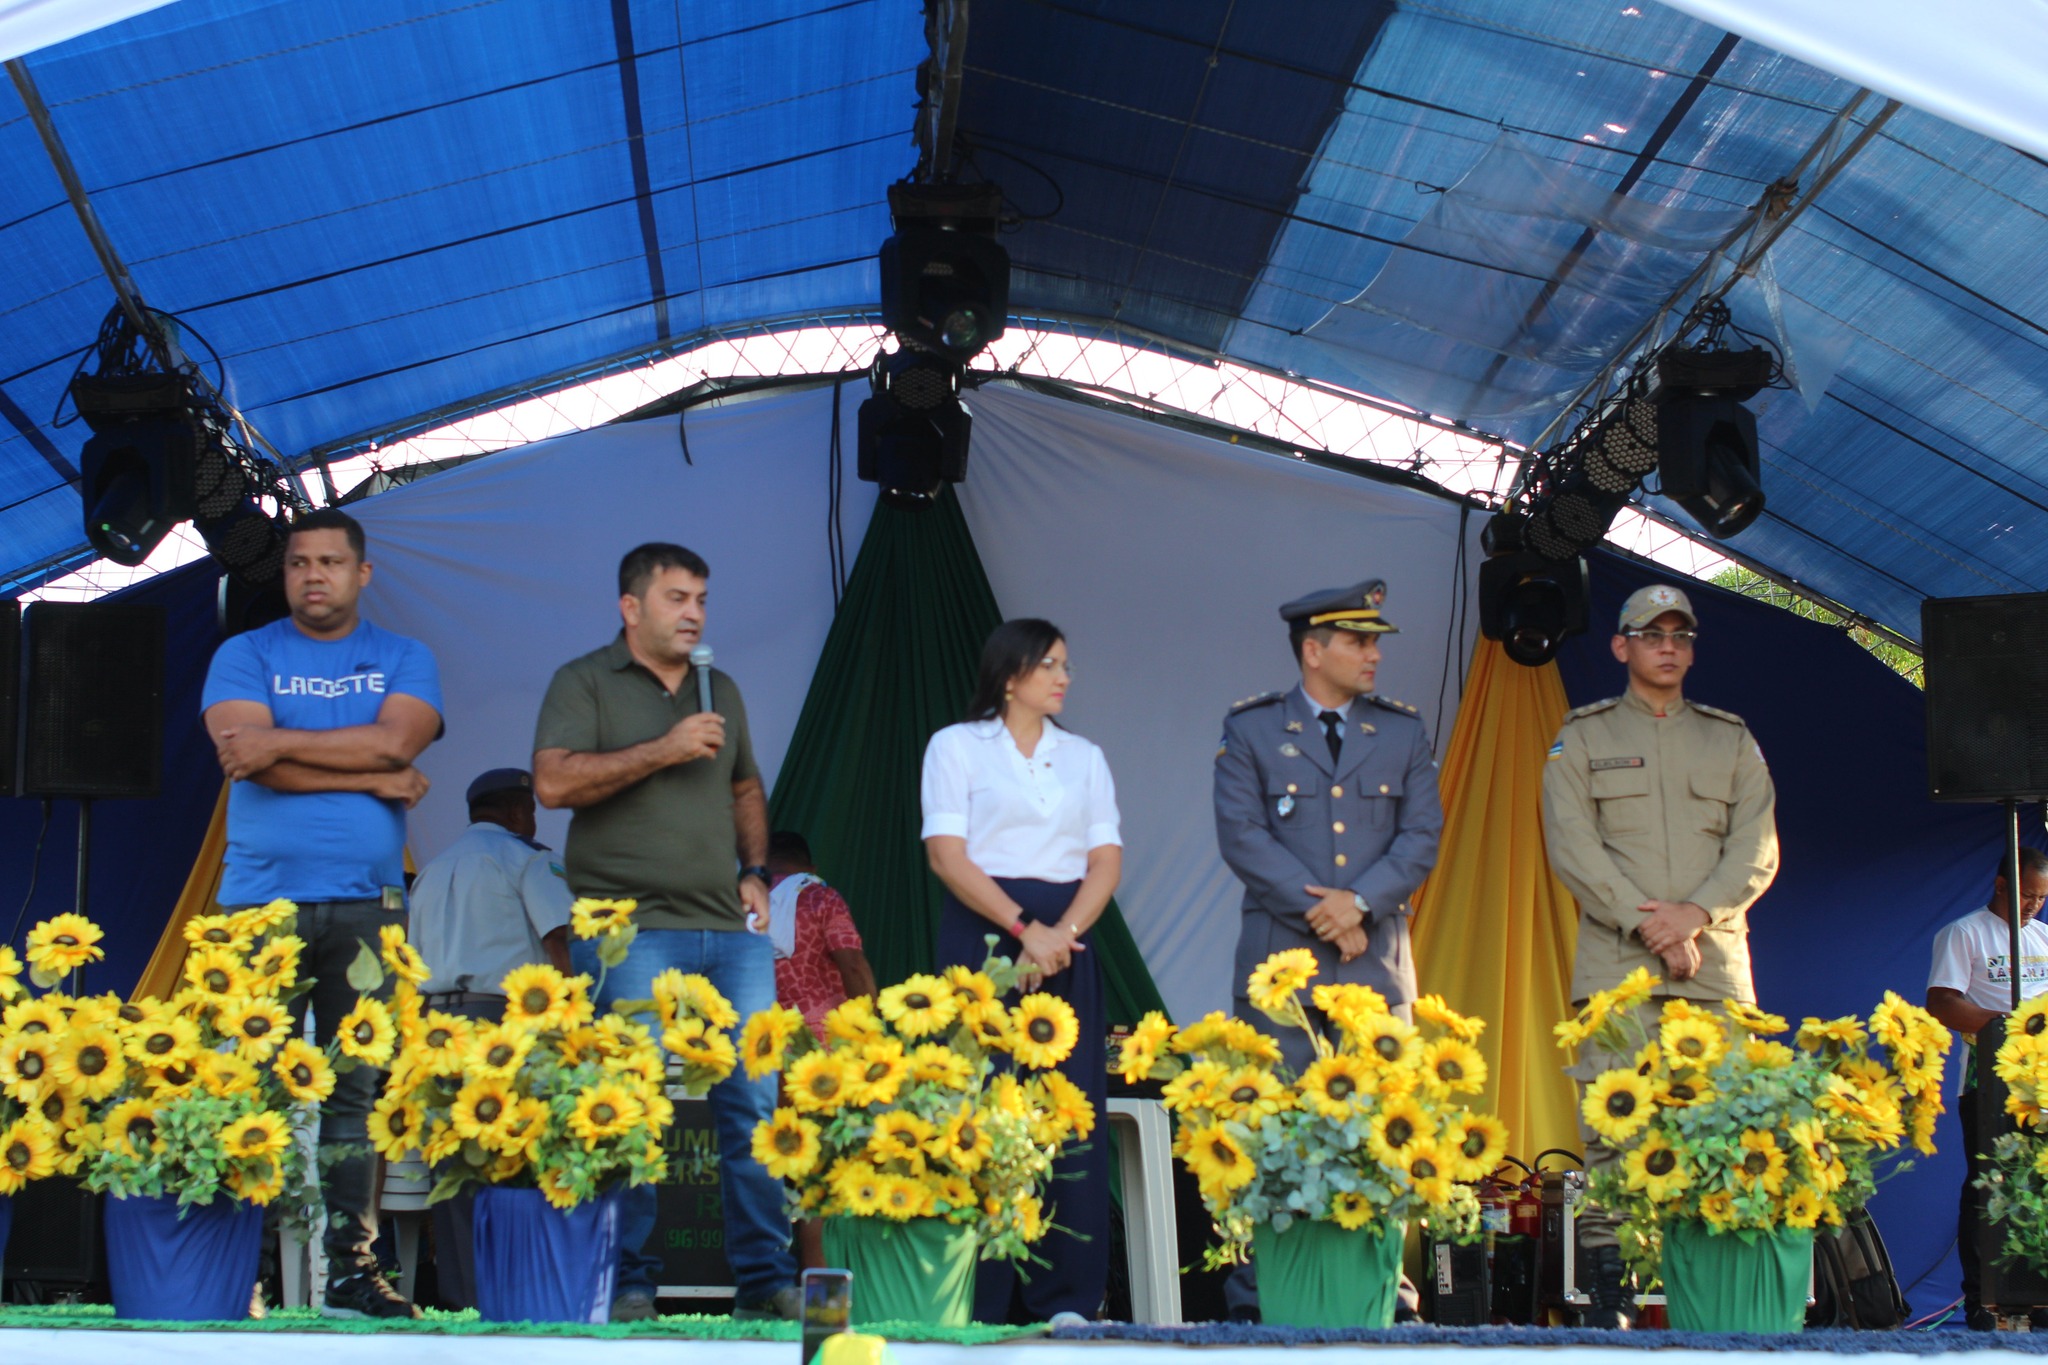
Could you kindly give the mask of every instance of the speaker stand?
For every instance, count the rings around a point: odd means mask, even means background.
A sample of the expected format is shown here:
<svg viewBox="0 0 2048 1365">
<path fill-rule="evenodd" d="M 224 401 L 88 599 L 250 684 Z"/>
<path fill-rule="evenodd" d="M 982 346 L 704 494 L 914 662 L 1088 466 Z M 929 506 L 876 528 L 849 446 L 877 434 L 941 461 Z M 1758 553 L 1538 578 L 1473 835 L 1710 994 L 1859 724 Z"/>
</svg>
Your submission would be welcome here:
<svg viewBox="0 0 2048 1365">
<path fill-rule="evenodd" d="M 93 800 L 89 797 L 80 798 L 78 822 L 78 839 L 74 912 L 82 918 L 89 919 L 89 867 Z M 83 995 L 83 967 L 78 967 L 71 974 L 69 990 L 75 999 Z"/>
<path fill-rule="evenodd" d="M 2005 867 L 2011 870 L 2007 878 L 2008 903 L 2006 907 L 2009 933 L 2009 976 L 2013 1011 L 2018 1011 L 2023 1002 L 2022 993 L 2023 981 L 2021 885 L 2022 877 L 2019 858 L 2020 842 L 2020 801 L 2016 798 L 2007 797 L 2003 802 L 2007 816 Z"/>
</svg>

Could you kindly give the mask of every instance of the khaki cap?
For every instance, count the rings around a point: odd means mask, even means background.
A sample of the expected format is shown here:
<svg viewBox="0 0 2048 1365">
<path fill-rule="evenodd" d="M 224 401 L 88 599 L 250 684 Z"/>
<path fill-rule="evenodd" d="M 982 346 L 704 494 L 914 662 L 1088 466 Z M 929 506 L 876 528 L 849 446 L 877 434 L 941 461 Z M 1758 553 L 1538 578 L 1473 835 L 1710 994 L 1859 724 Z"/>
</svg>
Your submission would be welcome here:
<svg viewBox="0 0 2048 1365">
<path fill-rule="evenodd" d="M 1686 594 L 1681 590 L 1668 584 L 1653 584 L 1637 590 L 1628 597 L 1621 611 L 1618 628 L 1622 632 L 1642 628 L 1666 613 L 1676 613 L 1684 617 L 1688 626 L 1697 629 L 1698 622 Z"/>
</svg>

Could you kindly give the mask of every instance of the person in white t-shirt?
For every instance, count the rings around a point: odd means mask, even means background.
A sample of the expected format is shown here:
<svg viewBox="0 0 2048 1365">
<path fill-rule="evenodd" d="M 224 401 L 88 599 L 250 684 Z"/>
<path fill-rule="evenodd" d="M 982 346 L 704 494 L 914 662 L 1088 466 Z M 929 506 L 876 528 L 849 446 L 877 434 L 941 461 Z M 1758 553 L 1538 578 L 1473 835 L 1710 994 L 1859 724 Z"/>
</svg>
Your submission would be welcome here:
<svg viewBox="0 0 2048 1365">
<path fill-rule="evenodd" d="M 979 968 L 988 956 L 987 936 L 1008 935 L 1027 989 L 1060 996 L 1072 1007 L 1080 1025 L 1076 1047 L 1058 1069 L 1087 1095 L 1098 1117 L 1106 1114 L 1107 1057 L 1104 983 L 1087 935 L 1109 904 L 1121 874 L 1120 818 L 1108 764 L 1098 746 L 1057 724 L 1072 677 L 1065 639 L 1051 622 L 1029 617 L 1005 622 L 986 641 L 965 722 L 941 729 L 930 739 L 922 767 L 922 832 L 930 867 L 945 888 L 935 965 Z M 1110 1190 L 1106 1125 L 1099 1117 L 1094 1140 L 1057 1158 L 1045 1218 L 1052 1225 L 1025 1280 L 1008 1261 L 982 1261 L 978 1270 L 974 1319 L 986 1323 L 1009 1323 L 1017 1299 L 1028 1322 L 1099 1317 L 1108 1283 Z"/>
<path fill-rule="evenodd" d="M 2010 927 L 2007 919 L 2011 866 L 2002 859 L 1987 904 L 1941 929 L 1935 938 L 1925 1004 L 1934 1016 L 1970 1042 L 1978 1031 L 2012 1009 Z M 1974 1185 L 1980 1171 L 1973 1059 L 1962 1061 L 1963 1090 L 1955 1108 L 1961 1125 L 1966 1176 L 1959 1208 L 1957 1250 L 1962 1272 L 1963 1300 L 1972 1330 L 1996 1330 L 1996 1317 L 1980 1303 L 1980 1269 L 1975 1238 L 1982 1197 Z M 2020 979 L 2023 999 L 2048 990 L 2048 926 L 2036 919 L 2048 897 L 2048 855 L 2034 848 L 2019 849 L 2021 930 Z"/>
</svg>

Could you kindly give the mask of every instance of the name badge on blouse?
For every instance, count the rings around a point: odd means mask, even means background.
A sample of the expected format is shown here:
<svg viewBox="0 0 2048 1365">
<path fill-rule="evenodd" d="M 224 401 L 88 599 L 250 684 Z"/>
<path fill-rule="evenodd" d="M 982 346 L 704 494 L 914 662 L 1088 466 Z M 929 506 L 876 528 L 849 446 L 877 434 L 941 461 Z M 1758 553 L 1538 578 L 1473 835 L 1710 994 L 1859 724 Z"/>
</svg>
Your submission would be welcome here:
<svg viewBox="0 0 2048 1365">
<path fill-rule="evenodd" d="M 1276 813 L 1278 817 L 1284 820 L 1292 815 L 1296 807 L 1295 798 L 1290 794 L 1281 796 L 1276 804 Z"/>
</svg>

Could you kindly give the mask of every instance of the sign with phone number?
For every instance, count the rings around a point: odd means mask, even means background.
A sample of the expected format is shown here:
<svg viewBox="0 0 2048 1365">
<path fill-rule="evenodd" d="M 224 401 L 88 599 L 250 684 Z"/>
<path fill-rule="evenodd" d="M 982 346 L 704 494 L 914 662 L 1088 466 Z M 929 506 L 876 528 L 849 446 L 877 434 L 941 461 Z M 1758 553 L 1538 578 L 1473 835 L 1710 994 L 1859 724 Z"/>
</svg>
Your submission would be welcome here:
<svg viewBox="0 0 2048 1365">
<path fill-rule="evenodd" d="M 676 1121 L 664 1136 L 670 1174 L 657 1188 L 657 1223 L 645 1250 L 663 1261 L 660 1282 L 663 1293 L 699 1297 L 726 1297 L 732 1294 L 732 1275 L 724 1253 L 724 1230 L 716 1132 L 707 1100 L 676 1099 Z"/>
</svg>

